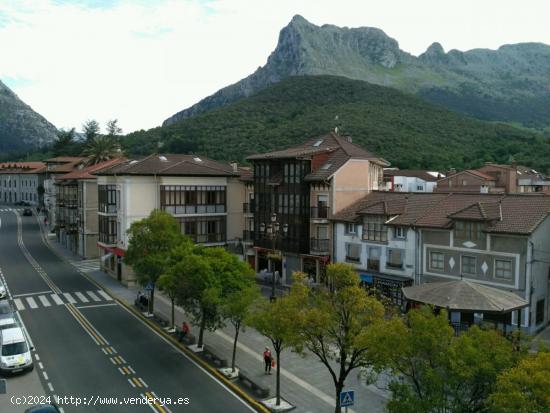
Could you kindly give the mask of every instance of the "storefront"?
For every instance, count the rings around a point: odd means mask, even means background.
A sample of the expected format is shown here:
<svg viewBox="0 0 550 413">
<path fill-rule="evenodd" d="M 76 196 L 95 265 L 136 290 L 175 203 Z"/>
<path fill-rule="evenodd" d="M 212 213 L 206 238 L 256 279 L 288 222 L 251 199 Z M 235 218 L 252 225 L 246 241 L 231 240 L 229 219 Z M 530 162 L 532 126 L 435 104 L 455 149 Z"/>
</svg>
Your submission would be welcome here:
<svg viewBox="0 0 550 413">
<path fill-rule="evenodd" d="M 386 297 L 394 304 L 400 307 L 404 304 L 404 298 L 402 288 L 413 285 L 413 281 L 411 278 L 395 276 L 396 275 L 383 274 L 361 271 L 358 272 L 361 280 L 361 285 L 367 288 L 370 288 Z"/>
</svg>

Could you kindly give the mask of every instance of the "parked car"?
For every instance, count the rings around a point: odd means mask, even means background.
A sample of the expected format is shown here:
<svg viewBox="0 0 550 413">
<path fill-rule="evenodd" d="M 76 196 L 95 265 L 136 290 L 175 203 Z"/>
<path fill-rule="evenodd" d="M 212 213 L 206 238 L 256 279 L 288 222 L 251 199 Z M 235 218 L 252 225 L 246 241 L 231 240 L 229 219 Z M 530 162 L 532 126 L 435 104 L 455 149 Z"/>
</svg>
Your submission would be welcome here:
<svg viewBox="0 0 550 413">
<path fill-rule="evenodd" d="M 29 344 L 20 326 L 0 331 L 0 372 L 5 373 L 14 373 L 24 371 L 31 371 L 34 367 Z"/>
<path fill-rule="evenodd" d="M 32 209 L 28 208 L 25 208 L 23 212 L 23 216 L 32 216 L 33 214 Z"/>
<path fill-rule="evenodd" d="M 9 301 L 5 300 L 1 301 L 0 302 L 0 319 L 11 318 L 15 316 L 13 307 L 11 305 Z"/>
<path fill-rule="evenodd" d="M 20 327 L 19 323 L 18 322 L 15 318 L 11 317 L 7 318 L 0 319 L 0 331 L 3 330 L 11 328 Z"/>
<path fill-rule="evenodd" d="M 31 204 L 29 202 L 25 201 L 21 201 L 21 205 L 24 206 L 31 206 Z"/>
<path fill-rule="evenodd" d="M 59 413 L 60 411 L 56 404 L 45 404 L 44 405 L 40 405 L 28 408 L 25 412 L 26 413 Z"/>
<path fill-rule="evenodd" d="M 7 294 L 7 290 L 5 286 L 1 280 L 0 281 L 0 299 L 2 299 L 6 298 Z"/>
</svg>

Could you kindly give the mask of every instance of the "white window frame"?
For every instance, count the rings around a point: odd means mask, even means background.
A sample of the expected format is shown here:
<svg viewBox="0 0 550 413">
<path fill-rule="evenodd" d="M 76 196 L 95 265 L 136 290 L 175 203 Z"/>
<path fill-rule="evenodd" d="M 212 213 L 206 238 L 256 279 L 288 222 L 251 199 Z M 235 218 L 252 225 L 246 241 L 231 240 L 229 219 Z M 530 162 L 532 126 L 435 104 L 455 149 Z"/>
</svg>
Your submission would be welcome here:
<svg viewBox="0 0 550 413">
<path fill-rule="evenodd" d="M 398 227 L 394 227 L 394 237 L 398 239 L 406 239 L 406 228 L 402 226 L 396 226 Z M 401 231 L 401 235 L 400 233 Z"/>
<path fill-rule="evenodd" d="M 444 271 L 445 267 L 445 255 L 443 252 L 437 251 L 431 251 L 429 252 L 430 256 L 429 263 L 429 268 L 431 269 L 440 271 Z M 441 263 L 442 263 L 442 267 L 437 267 L 433 266 L 433 262 L 432 255 L 434 254 L 438 254 L 442 256 Z"/>
<path fill-rule="evenodd" d="M 507 280 L 510 281 L 514 279 L 514 276 L 513 261 L 511 260 L 499 258 L 494 258 L 493 275 L 495 279 L 503 280 Z M 497 261 L 509 263 L 510 268 L 509 269 L 509 277 L 497 275 Z"/>
<path fill-rule="evenodd" d="M 346 233 L 349 234 L 357 234 L 357 225 L 354 223 L 347 223 L 346 226 Z M 352 228 L 351 230 L 349 229 Z"/>
</svg>

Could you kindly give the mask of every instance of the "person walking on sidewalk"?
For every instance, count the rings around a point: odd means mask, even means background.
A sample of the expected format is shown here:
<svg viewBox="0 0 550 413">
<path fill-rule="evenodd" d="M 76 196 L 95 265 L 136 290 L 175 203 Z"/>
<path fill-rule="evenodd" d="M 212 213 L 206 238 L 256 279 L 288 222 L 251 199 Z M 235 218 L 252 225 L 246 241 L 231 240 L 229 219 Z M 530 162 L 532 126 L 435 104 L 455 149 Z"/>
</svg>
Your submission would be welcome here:
<svg viewBox="0 0 550 413">
<path fill-rule="evenodd" d="M 271 374 L 272 358 L 271 352 L 269 348 L 267 347 L 265 347 L 265 349 L 263 353 L 264 362 L 265 366 L 265 373 L 267 374 Z"/>
<path fill-rule="evenodd" d="M 189 332 L 189 326 L 186 321 L 183 321 L 182 325 L 181 332 L 179 339 L 179 341 L 181 341 L 186 337 Z"/>
</svg>

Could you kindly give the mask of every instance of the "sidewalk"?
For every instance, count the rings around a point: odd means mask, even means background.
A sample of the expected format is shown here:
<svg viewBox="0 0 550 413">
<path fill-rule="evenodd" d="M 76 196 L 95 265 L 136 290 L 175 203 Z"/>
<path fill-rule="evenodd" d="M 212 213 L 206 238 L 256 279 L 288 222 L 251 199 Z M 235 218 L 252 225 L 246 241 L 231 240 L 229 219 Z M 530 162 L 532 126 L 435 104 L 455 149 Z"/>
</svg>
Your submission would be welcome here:
<svg viewBox="0 0 550 413">
<path fill-rule="evenodd" d="M 334 411 L 334 386 L 330 374 L 324 365 L 313 355 L 300 356 L 286 349 L 281 356 L 281 396 L 296 407 L 292 412 L 301 413 L 328 413 Z M 270 375 L 264 375 L 262 353 L 265 346 L 272 347 L 270 342 L 253 329 L 247 328 L 240 332 L 236 361 L 237 366 L 249 373 L 259 383 L 271 389 L 270 397 L 275 396 L 275 371 Z M 349 413 L 358 412 L 383 413 L 388 392 L 373 385 L 367 386 L 364 381 L 358 379 L 356 373 L 352 372 L 348 378 L 346 388 L 355 390 L 355 407 L 348 409 Z M 106 288 L 119 299 L 132 306 L 140 287 L 125 287 L 102 271 L 93 271 L 86 274 Z M 233 327 L 229 325 L 213 333 L 205 331 L 204 342 L 219 354 L 230 361 L 231 357 L 234 332 Z M 171 302 L 156 290 L 154 313 L 167 320 L 171 318 Z M 62 255 L 71 261 L 78 261 L 78 257 L 64 248 L 54 240 L 50 239 L 51 246 Z M 181 325 L 184 320 L 189 321 L 182 309 L 176 306 L 175 315 L 175 325 Z M 261 289 L 266 296 L 271 295 L 271 288 L 265 285 Z M 198 336 L 198 328 L 191 325 L 191 334 Z M 277 288 L 277 295 L 282 293 Z"/>
</svg>

